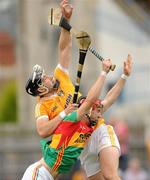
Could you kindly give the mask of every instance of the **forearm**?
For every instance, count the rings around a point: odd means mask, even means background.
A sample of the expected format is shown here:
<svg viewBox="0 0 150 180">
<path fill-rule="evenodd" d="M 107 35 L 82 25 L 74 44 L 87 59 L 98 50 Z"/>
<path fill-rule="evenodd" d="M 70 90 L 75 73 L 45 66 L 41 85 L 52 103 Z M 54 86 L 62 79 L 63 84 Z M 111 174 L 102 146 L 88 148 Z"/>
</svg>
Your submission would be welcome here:
<svg viewBox="0 0 150 180">
<path fill-rule="evenodd" d="M 93 102 L 100 96 L 101 91 L 103 87 L 104 82 L 106 78 L 106 75 L 104 75 L 101 73 L 97 80 L 89 91 L 87 96 L 87 100 Z"/>
<path fill-rule="evenodd" d="M 59 62 L 64 68 L 68 68 L 71 60 L 71 46 L 72 48 L 71 36 L 70 32 L 69 32 L 62 28 L 61 31 L 59 41 Z"/>
<path fill-rule="evenodd" d="M 128 54 L 126 61 L 124 61 L 123 72 L 123 74 L 122 74 L 120 79 L 118 81 L 113 87 L 107 94 L 105 98 L 102 102 L 103 106 L 103 111 L 106 111 L 116 100 L 120 94 L 123 88 L 128 77 L 130 76 L 132 68 L 132 57 L 129 55 Z"/>
<path fill-rule="evenodd" d="M 90 109 L 93 104 L 98 98 L 100 95 L 100 93 L 101 91 L 106 77 L 105 76 L 101 74 L 97 80 L 94 84 L 89 91 L 87 95 L 86 102 L 81 105 L 81 106 L 78 110 L 77 112 L 78 118 L 79 121 L 85 113 Z"/>
<path fill-rule="evenodd" d="M 126 80 L 121 78 L 117 81 L 117 82 L 111 89 L 107 94 L 104 100 L 105 103 L 103 104 L 104 106 L 104 111 L 106 111 L 116 100 L 120 94 L 125 84 Z"/>
<path fill-rule="evenodd" d="M 56 117 L 48 121 L 49 120 L 37 120 L 37 131 L 40 136 L 40 137 L 45 138 L 53 134 L 54 131 L 57 127 L 62 121 L 62 119 L 58 114 Z"/>
</svg>

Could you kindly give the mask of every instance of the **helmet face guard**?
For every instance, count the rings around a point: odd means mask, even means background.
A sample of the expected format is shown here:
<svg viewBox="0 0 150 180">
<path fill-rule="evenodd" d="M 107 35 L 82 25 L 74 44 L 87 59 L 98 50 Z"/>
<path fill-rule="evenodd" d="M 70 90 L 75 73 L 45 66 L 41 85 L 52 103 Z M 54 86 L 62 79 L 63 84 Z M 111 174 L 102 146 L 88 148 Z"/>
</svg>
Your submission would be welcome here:
<svg viewBox="0 0 150 180">
<path fill-rule="evenodd" d="M 25 87 L 26 88 L 26 92 L 31 95 L 34 96 L 41 96 L 48 93 L 49 91 L 48 87 L 44 86 L 42 82 L 42 79 L 44 71 L 41 66 L 37 65 L 36 64 L 33 68 L 33 72 L 31 76 L 28 80 Z"/>
<path fill-rule="evenodd" d="M 25 89 L 26 87 L 26 92 L 31 95 L 34 96 L 41 96 L 48 93 L 49 91 L 49 89 L 45 86 L 42 84 L 42 80 L 41 77 L 37 77 L 34 79 L 34 83 L 32 80 L 33 80 L 33 74 L 29 79 L 26 84 L 26 85 Z"/>
<path fill-rule="evenodd" d="M 88 119 L 90 124 L 88 125 L 93 126 L 95 126 L 97 123 L 98 122 L 94 119 L 95 120 L 91 119 L 91 112 L 95 110 L 96 108 L 101 107 L 102 107 L 101 100 L 99 99 L 97 99 L 93 104 L 90 110 L 89 114 L 85 114 L 85 115 Z M 79 107 L 86 101 L 86 97 L 80 96 L 78 100 L 78 107 Z"/>
</svg>

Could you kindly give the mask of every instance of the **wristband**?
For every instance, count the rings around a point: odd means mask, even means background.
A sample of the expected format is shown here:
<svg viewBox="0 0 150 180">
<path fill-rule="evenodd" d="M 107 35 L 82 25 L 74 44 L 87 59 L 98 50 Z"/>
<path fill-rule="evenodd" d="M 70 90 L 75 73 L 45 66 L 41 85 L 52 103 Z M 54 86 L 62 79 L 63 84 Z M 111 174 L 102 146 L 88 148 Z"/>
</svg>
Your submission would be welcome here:
<svg viewBox="0 0 150 180">
<path fill-rule="evenodd" d="M 124 74 L 122 74 L 121 77 L 122 79 L 127 80 L 128 76 Z"/>
<path fill-rule="evenodd" d="M 65 111 L 63 111 L 59 113 L 59 115 L 63 120 L 66 116 L 66 115 Z"/>
<path fill-rule="evenodd" d="M 101 75 L 106 77 L 107 73 L 108 72 L 103 71 L 102 70 Z"/>
</svg>

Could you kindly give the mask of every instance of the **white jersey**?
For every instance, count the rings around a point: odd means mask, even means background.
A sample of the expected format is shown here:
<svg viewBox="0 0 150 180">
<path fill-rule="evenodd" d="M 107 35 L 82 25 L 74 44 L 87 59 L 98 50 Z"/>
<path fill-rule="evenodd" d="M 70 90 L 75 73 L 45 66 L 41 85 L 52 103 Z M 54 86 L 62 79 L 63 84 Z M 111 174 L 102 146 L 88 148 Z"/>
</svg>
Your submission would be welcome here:
<svg viewBox="0 0 150 180">
<path fill-rule="evenodd" d="M 118 139 L 114 131 L 112 126 L 104 124 L 102 124 L 94 131 L 89 139 L 87 144 L 84 149 L 81 153 L 80 158 L 81 164 L 85 170 L 87 175 L 87 177 L 93 176 L 94 175 L 100 171 L 99 156 L 100 151 L 105 148 L 114 146 L 114 147 L 118 148 L 120 154 L 120 147 Z"/>
</svg>

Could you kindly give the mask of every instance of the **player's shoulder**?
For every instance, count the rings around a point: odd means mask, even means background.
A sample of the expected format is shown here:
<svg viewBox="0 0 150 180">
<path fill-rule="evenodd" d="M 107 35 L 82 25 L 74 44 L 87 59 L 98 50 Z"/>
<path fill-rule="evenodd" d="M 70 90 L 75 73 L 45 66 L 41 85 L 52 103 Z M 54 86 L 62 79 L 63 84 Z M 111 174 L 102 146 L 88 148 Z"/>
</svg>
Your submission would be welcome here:
<svg viewBox="0 0 150 180">
<path fill-rule="evenodd" d="M 35 108 L 38 108 L 47 106 L 47 104 L 51 104 L 49 103 L 53 100 L 52 99 L 44 98 L 46 99 L 42 98 L 38 101 L 40 102 L 37 102 L 37 105 L 36 103 Z"/>
<path fill-rule="evenodd" d="M 77 111 L 74 111 L 70 113 L 65 117 L 64 121 L 68 121 L 77 122 L 78 121 L 77 118 Z"/>
</svg>

